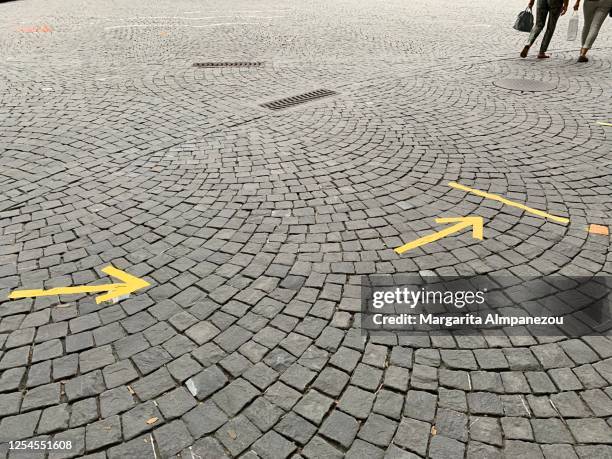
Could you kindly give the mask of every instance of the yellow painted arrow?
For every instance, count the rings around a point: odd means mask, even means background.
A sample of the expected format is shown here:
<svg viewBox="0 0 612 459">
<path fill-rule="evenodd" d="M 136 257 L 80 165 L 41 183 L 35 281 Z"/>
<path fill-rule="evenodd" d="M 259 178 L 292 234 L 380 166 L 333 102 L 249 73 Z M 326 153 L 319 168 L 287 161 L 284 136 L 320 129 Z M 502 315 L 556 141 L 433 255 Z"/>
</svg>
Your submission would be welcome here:
<svg viewBox="0 0 612 459">
<path fill-rule="evenodd" d="M 471 216 L 469 217 L 437 218 L 435 223 L 454 223 L 456 224 L 432 234 L 407 243 L 395 249 L 398 254 L 401 254 L 412 249 L 434 242 L 469 227 L 473 227 L 473 238 L 483 240 L 484 225 L 482 217 L 477 217 Z"/>
<path fill-rule="evenodd" d="M 598 122 L 596 123 L 602 126 L 612 127 L 612 123 Z"/>
<path fill-rule="evenodd" d="M 150 285 L 150 283 L 109 265 L 101 270 L 101 271 L 110 276 L 119 279 L 122 283 L 86 286 L 64 287 L 59 287 L 46 290 L 41 289 L 13 291 L 9 296 L 10 299 L 14 299 L 43 296 L 89 293 L 106 292 L 106 294 L 97 296 L 96 301 L 97 304 L 124 296 L 146 287 Z"/>
</svg>

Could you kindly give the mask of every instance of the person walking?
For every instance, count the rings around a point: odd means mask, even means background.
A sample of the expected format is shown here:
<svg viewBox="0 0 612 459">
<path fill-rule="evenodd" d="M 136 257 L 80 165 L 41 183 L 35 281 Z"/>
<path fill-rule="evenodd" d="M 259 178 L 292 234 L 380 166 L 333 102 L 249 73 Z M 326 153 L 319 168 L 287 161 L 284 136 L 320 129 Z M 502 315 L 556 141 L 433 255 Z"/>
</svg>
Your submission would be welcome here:
<svg viewBox="0 0 612 459">
<path fill-rule="evenodd" d="M 519 55 L 523 58 L 527 57 L 529 50 L 546 25 L 546 30 L 543 37 L 538 56 L 539 59 L 549 58 L 550 56 L 546 54 L 548 48 L 555 31 L 557 22 L 560 16 L 565 14 L 568 8 L 569 0 L 537 0 L 536 15 L 536 19 L 535 24 L 531 31 L 527 43 Z M 532 8 L 536 0 L 530 0 L 528 7 Z"/>
<path fill-rule="evenodd" d="M 606 18 L 612 11 L 612 0 L 585 0 L 583 9 L 584 13 L 584 24 L 582 32 L 581 46 L 580 55 L 577 62 L 588 62 L 587 53 L 593 45 Z M 580 0 L 576 0 L 574 10 L 578 10 L 580 6 Z"/>
</svg>

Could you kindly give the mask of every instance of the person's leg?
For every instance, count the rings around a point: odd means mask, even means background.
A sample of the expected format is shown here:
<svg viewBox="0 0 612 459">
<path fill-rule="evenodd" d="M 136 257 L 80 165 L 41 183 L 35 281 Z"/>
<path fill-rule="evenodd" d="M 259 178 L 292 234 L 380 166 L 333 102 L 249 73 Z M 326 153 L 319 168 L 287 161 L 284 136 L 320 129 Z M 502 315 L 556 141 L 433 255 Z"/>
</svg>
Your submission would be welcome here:
<svg viewBox="0 0 612 459">
<path fill-rule="evenodd" d="M 611 7 L 610 5 L 612 2 L 606 1 L 600 1 L 598 2 L 592 2 L 599 5 L 593 13 L 593 17 L 591 23 L 588 34 L 582 46 L 588 50 L 592 47 L 596 39 L 601 28 L 609 13 Z"/>
<path fill-rule="evenodd" d="M 544 28 L 546 23 L 547 18 L 549 9 L 548 4 L 548 0 L 537 0 L 536 9 L 536 18 L 534 26 L 531 31 L 526 44 L 521 53 L 521 57 L 526 57 L 530 48 L 533 44 Z"/>
<path fill-rule="evenodd" d="M 581 41 L 581 45 L 582 49 L 584 49 L 591 27 L 595 12 L 597 8 L 596 2 L 584 0 L 583 4 L 583 8 L 584 24 L 582 31 Z"/>
<path fill-rule="evenodd" d="M 557 22 L 560 16 L 562 9 L 562 2 L 555 0 L 548 0 L 550 1 L 548 22 L 547 27 L 542 40 L 538 57 L 543 58 L 550 57 L 545 54 L 549 46 L 555 31 Z"/>
</svg>

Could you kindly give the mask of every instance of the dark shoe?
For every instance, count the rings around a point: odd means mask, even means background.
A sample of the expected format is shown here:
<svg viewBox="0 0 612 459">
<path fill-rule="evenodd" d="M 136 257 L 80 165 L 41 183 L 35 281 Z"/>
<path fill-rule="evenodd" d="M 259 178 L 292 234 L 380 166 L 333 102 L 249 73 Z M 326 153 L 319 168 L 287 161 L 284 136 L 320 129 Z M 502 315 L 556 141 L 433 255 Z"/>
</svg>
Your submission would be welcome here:
<svg viewBox="0 0 612 459">
<path fill-rule="evenodd" d="M 548 55 L 544 53 L 541 53 L 537 55 L 537 58 L 540 59 L 545 59 L 550 58 L 550 55 Z"/>
<path fill-rule="evenodd" d="M 579 64 L 580 63 L 584 63 L 589 61 L 589 60 L 586 56 L 582 55 L 580 55 L 578 59 Z"/>
<path fill-rule="evenodd" d="M 520 55 L 521 58 L 526 58 L 528 54 L 530 47 L 531 46 L 526 45 L 521 52 Z"/>
</svg>

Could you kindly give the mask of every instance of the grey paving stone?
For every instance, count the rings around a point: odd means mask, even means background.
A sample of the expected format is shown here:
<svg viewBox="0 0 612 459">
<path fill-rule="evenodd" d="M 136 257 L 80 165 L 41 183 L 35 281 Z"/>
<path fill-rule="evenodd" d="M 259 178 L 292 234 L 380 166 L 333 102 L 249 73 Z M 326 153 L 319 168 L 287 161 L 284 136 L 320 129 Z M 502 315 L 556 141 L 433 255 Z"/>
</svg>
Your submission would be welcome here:
<svg viewBox="0 0 612 459">
<path fill-rule="evenodd" d="M 77 401 L 76 403 L 72 404 L 70 420 L 70 427 L 77 427 L 94 421 L 99 418 L 98 407 L 96 398 L 92 397 L 87 399 Z"/>
<path fill-rule="evenodd" d="M 104 382 L 108 388 L 113 388 L 130 382 L 139 377 L 138 374 L 133 365 L 129 360 L 122 360 L 104 368 L 103 371 Z"/>
<path fill-rule="evenodd" d="M 438 377 L 436 368 L 422 365 L 413 364 L 412 374 L 410 382 L 410 386 L 417 389 L 430 390 L 436 390 L 438 386 Z"/>
<path fill-rule="evenodd" d="M 30 390 L 26 393 L 21 404 L 21 410 L 22 412 L 45 407 L 47 406 L 59 404 L 61 388 L 59 383 L 54 383 L 37 387 Z"/>
<path fill-rule="evenodd" d="M 608 396 L 602 391 L 598 389 L 594 390 L 581 391 L 580 395 L 583 400 L 594 414 L 598 417 L 612 416 L 612 399 Z"/>
<path fill-rule="evenodd" d="M 242 379 L 238 379 L 233 381 L 227 386 L 215 393 L 212 398 L 217 405 L 231 417 L 237 414 L 250 402 L 260 394 L 258 390 L 246 380 Z"/>
<path fill-rule="evenodd" d="M 437 401 L 436 395 L 423 391 L 409 390 L 406 396 L 406 401 L 404 407 L 404 416 L 411 418 L 429 422 L 432 422 L 435 416 Z"/>
<path fill-rule="evenodd" d="M 391 444 L 387 449 L 385 455 L 385 459 L 417 459 L 419 456 L 399 448 L 395 445 Z"/>
<path fill-rule="evenodd" d="M 443 388 L 439 388 L 438 393 L 438 403 L 440 408 L 446 408 L 457 411 L 463 412 L 467 412 L 467 399 L 464 391 L 456 390 L 451 390 Z"/>
<path fill-rule="evenodd" d="M 50 383 L 51 381 L 51 375 L 52 361 L 46 361 L 38 364 L 32 365 L 28 373 L 28 377 L 26 387 L 34 387 Z"/>
<path fill-rule="evenodd" d="M 391 391 L 382 389 L 376 396 L 376 400 L 374 404 L 373 411 L 393 419 L 398 420 L 400 419 L 404 402 L 404 397 L 401 395 Z"/>
<path fill-rule="evenodd" d="M 300 416 L 299 416 L 293 412 L 289 412 L 279 420 L 274 429 L 274 430 L 289 438 L 299 445 L 304 445 L 308 443 L 316 432 L 317 431 L 317 427 Z"/>
<path fill-rule="evenodd" d="M 501 399 L 496 394 L 485 392 L 474 392 L 467 395 L 469 411 L 474 414 L 497 415 L 499 416 L 503 414 L 503 409 Z"/>
<path fill-rule="evenodd" d="M 493 446 L 484 444 L 479 442 L 472 441 L 468 443 L 467 453 L 467 457 L 477 459 L 502 459 L 503 456 L 501 450 Z"/>
<path fill-rule="evenodd" d="M 333 403 L 333 400 L 314 390 L 309 390 L 295 406 L 293 410 L 300 415 L 317 425 L 321 424 L 323 418 Z M 342 400 L 339 404 L 342 405 Z"/>
<path fill-rule="evenodd" d="M 587 418 L 583 419 L 568 419 L 567 422 L 569 428 L 573 436 L 578 443 L 592 444 L 597 443 L 612 443 L 612 428 L 603 419 L 595 418 Z"/>
<path fill-rule="evenodd" d="M 465 445 L 462 443 L 456 440 L 442 436 L 436 436 L 432 438 L 429 450 L 429 457 L 433 459 L 440 459 L 463 458 L 465 450 Z"/>
<path fill-rule="evenodd" d="M 535 439 L 539 444 L 548 443 L 573 443 L 572 437 L 565 425 L 560 419 L 552 418 L 547 419 L 532 419 L 531 422 Z"/>
<path fill-rule="evenodd" d="M 76 375 L 78 371 L 78 354 L 72 354 L 66 356 L 60 357 L 52 361 L 52 374 L 53 380 L 59 380 L 67 378 Z"/>
<path fill-rule="evenodd" d="M 170 457 L 176 454 L 193 443 L 193 439 L 183 421 L 179 420 L 175 420 L 158 428 L 153 431 L 153 435 L 157 444 L 162 457 Z"/>
<path fill-rule="evenodd" d="M 223 425 L 228 419 L 224 412 L 219 409 L 211 400 L 198 405 L 190 411 L 183 415 L 182 419 L 185 423 L 193 438 L 199 438 L 206 434 L 210 434 Z"/>
<path fill-rule="evenodd" d="M 522 371 L 538 370 L 542 367 L 539 362 L 528 348 L 504 348 L 503 351 L 511 370 Z"/>
<path fill-rule="evenodd" d="M 166 420 L 170 420 L 174 418 L 179 417 L 196 406 L 197 402 L 185 388 L 180 387 L 165 394 L 157 399 L 157 405 Z"/>
<path fill-rule="evenodd" d="M 464 442 L 466 442 L 468 438 L 468 418 L 466 414 L 460 412 L 447 409 L 439 409 L 436 416 L 435 425 L 437 432 L 437 434 Z"/>
<path fill-rule="evenodd" d="M 6 442 L 19 440 L 31 437 L 33 435 L 42 412 L 38 410 L 22 414 L 4 417 L 0 422 L 0 442 Z"/>
<path fill-rule="evenodd" d="M 476 370 L 478 367 L 472 351 L 466 350 L 446 350 L 444 349 L 440 351 L 442 361 L 448 368 L 453 369 Z"/>
<path fill-rule="evenodd" d="M 172 360 L 172 358 L 166 350 L 159 346 L 154 346 L 132 356 L 131 359 L 141 374 L 146 375 L 156 370 Z"/>
<path fill-rule="evenodd" d="M 120 417 L 116 415 L 88 425 L 87 424 L 85 439 L 86 450 L 89 452 L 97 449 L 118 443 L 122 440 Z"/>
<path fill-rule="evenodd" d="M 66 337 L 65 346 L 66 344 L 66 352 L 70 353 L 74 352 L 78 352 L 93 347 L 94 345 L 93 335 L 91 331 L 81 332 L 83 333 L 73 334 Z"/>
<path fill-rule="evenodd" d="M 367 390 L 374 391 L 378 388 L 382 381 L 383 371 L 373 367 L 360 363 L 356 367 L 350 380 L 352 385 L 358 386 Z"/>
<path fill-rule="evenodd" d="M 361 357 L 361 354 L 355 350 L 347 347 L 340 347 L 336 353 L 330 358 L 330 364 L 331 364 L 347 372 L 351 372 L 356 366 L 358 362 Z"/>
<path fill-rule="evenodd" d="M 121 415 L 121 421 L 123 428 L 123 435 L 125 440 L 129 440 L 162 424 L 164 420 L 161 414 L 153 402 L 154 401 L 147 401 L 136 406 L 127 412 Z"/>
<path fill-rule="evenodd" d="M 499 425 L 499 421 L 495 418 L 489 417 L 484 417 L 470 416 L 468 423 L 469 434 L 471 440 L 478 441 L 483 443 L 501 446 L 502 442 L 502 433 Z"/>
<path fill-rule="evenodd" d="M 383 416 L 372 413 L 361 427 L 358 436 L 369 443 L 385 448 L 390 444 L 398 426 L 398 422 L 393 421 Z"/>
<path fill-rule="evenodd" d="M 334 410 L 326 419 L 319 430 L 319 433 L 325 437 L 335 442 L 340 444 L 345 448 L 350 447 L 359 429 L 359 424 L 356 419 L 338 410 Z"/>
<path fill-rule="evenodd" d="M 0 376 L 0 387 L 5 391 L 12 391 L 17 389 L 20 385 L 23 379 L 26 372 L 26 368 L 11 368 L 11 369 L 4 370 Z"/>
<path fill-rule="evenodd" d="M 174 388 L 176 384 L 166 368 L 164 367 L 140 379 L 132 384 L 131 386 L 140 400 L 145 401 L 158 396 Z"/>
<path fill-rule="evenodd" d="M 431 424 L 420 421 L 407 418 L 403 418 L 396 432 L 393 442 L 401 447 L 418 454 L 424 456 L 427 449 L 431 428 Z"/>
<path fill-rule="evenodd" d="M 3 417 L 10 415 L 19 413 L 23 396 L 20 392 L 13 392 L 15 393 L 0 394 L 0 416 Z"/>
<path fill-rule="evenodd" d="M 476 391 L 480 391 L 500 393 L 504 393 L 504 387 L 500 373 L 489 371 L 477 371 L 470 374 L 472 389 Z M 468 386 L 465 390 L 469 390 L 469 381 Z"/>
<path fill-rule="evenodd" d="M 568 368 L 559 368 L 557 369 L 549 370 L 548 373 L 551 378 L 560 391 L 566 391 L 579 390 L 583 388 L 583 387 L 579 380 L 573 372 Z"/>
<path fill-rule="evenodd" d="M 79 427 L 79 428 L 67 430 L 54 435 L 52 441 L 62 442 L 70 442 L 72 448 L 68 449 L 57 449 L 50 452 L 48 457 L 55 459 L 65 459 L 83 456 L 85 452 L 85 427 Z"/>
<path fill-rule="evenodd" d="M 216 459 L 229 459 L 229 457 L 226 453 L 222 445 L 215 439 L 211 437 L 206 437 L 197 441 L 191 446 L 185 449 L 181 453 L 181 457 L 191 458 L 192 454 L 197 459 L 198 457 L 205 458 L 207 454 Z"/>
<path fill-rule="evenodd" d="M 340 399 L 338 406 L 339 409 L 359 419 L 363 419 L 367 418 L 372 408 L 375 397 L 373 393 L 361 389 L 354 386 L 349 386 Z"/>
<path fill-rule="evenodd" d="M 581 459 L 585 458 L 583 459 L 594 457 L 604 457 L 612 455 L 612 447 L 608 445 L 586 445 L 584 446 L 576 446 L 576 452 Z"/>
<path fill-rule="evenodd" d="M 285 459 L 297 448 L 294 444 L 286 440 L 285 438 L 273 431 L 270 431 L 265 434 L 253 444 L 252 448 L 262 459 Z"/>
<path fill-rule="evenodd" d="M 79 367 L 82 374 L 115 363 L 115 359 L 110 345 L 106 345 L 83 352 L 79 355 Z"/>
<path fill-rule="evenodd" d="M 59 339 L 55 339 L 38 344 L 34 345 L 32 353 L 32 363 L 38 362 L 55 358 L 61 356 L 63 353 L 63 347 L 61 342 Z"/>
<path fill-rule="evenodd" d="M 189 355 L 184 355 L 180 357 L 167 364 L 167 368 L 170 373 L 175 380 L 182 382 L 186 380 L 192 376 L 200 372 L 202 369 L 201 365 Z"/>
<path fill-rule="evenodd" d="M 316 436 L 305 446 L 305 448 L 301 451 L 305 458 L 312 459 L 316 459 L 324 457 L 331 459 L 342 459 L 344 456 L 343 452 L 336 448 L 326 441 L 320 437 Z"/>
<path fill-rule="evenodd" d="M 68 429 L 70 416 L 69 405 L 64 403 L 59 405 L 53 406 L 45 409 L 42 413 L 37 430 L 37 434 L 45 434 Z"/>
<path fill-rule="evenodd" d="M 529 420 L 521 417 L 504 417 L 500 419 L 505 439 L 516 440 L 533 441 L 534 439 L 533 432 Z"/>
<path fill-rule="evenodd" d="M 430 366 L 435 367 L 439 367 L 441 362 L 440 351 L 437 349 L 416 349 L 414 353 L 414 363 L 422 365 Z"/>
<path fill-rule="evenodd" d="M 532 347 L 531 350 L 541 364 L 546 369 L 568 367 L 574 366 L 574 364 L 563 351 L 561 347 L 558 344 L 552 343 Z"/>
<path fill-rule="evenodd" d="M 259 362 L 244 372 L 244 378 L 260 390 L 264 390 L 272 384 L 278 377 L 278 373 L 263 363 Z"/>
<path fill-rule="evenodd" d="M 261 432 L 244 416 L 240 415 L 232 419 L 228 422 L 215 433 L 215 437 L 219 440 L 232 455 L 236 456 L 243 452 L 261 436 Z"/>
<path fill-rule="evenodd" d="M 72 379 L 65 383 L 64 387 L 64 391 L 69 401 L 77 400 L 83 398 L 100 394 L 106 389 L 103 379 L 101 370 L 96 370 L 86 374 Z"/>
<path fill-rule="evenodd" d="M 501 349 L 478 349 L 473 351 L 476 359 L 480 368 L 487 370 L 506 369 L 510 367 Z"/>
<path fill-rule="evenodd" d="M 357 439 L 346 453 L 345 457 L 352 459 L 366 459 L 370 458 L 375 459 L 383 459 L 384 455 L 384 451 L 381 449 L 367 442 Z"/>
<path fill-rule="evenodd" d="M 591 416 L 591 412 L 579 396 L 574 392 L 561 392 L 563 393 L 553 394 L 550 396 L 550 400 L 554 405 L 555 409 L 564 417 L 587 417 Z"/>
<path fill-rule="evenodd" d="M 305 391 L 306 386 L 310 385 L 311 381 L 316 377 L 316 373 L 296 363 L 295 363 L 284 371 L 280 377 L 280 380 L 290 386 L 299 391 Z"/>
<path fill-rule="evenodd" d="M 528 382 L 532 392 L 536 394 L 551 393 L 556 392 L 557 389 L 553 382 L 549 377 L 547 373 L 543 372 L 525 372 L 525 376 Z"/>
<path fill-rule="evenodd" d="M 244 413 L 250 421 L 254 423 L 263 433 L 273 427 L 284 413 L 282 409 L 273 404 L 264 397 L 259 397 L 251 403 L 244 411 Z"/>
<path fill-rule="evenodd" d="M 537 459 L 543 459 L 544 457 L 540 448 L 538 444 L 516 440 L 509 440 L 505 442 L 504 449 L 504 453 L 506 457 L 527 457 Z"/>
<path fill-rule="evenodd" d="M 278 381 L 267 389 L 264 395 L 268 400 L 286 411 L 290 410 L 297 402 L 300 398 L 301 394 L 288 386 Z"/>
</svg>

